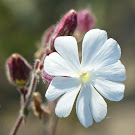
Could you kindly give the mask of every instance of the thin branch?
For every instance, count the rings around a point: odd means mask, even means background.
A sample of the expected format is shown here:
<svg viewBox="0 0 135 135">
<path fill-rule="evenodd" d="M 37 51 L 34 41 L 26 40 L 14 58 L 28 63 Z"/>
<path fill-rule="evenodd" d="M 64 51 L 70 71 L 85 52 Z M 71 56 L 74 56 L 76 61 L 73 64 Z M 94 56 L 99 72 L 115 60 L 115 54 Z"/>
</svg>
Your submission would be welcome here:
<svg viewBox="0 0 135 135">
<path fill-rule="evenodd" d="M 10 134 L 11 135 L 16 135 L 17 132 L 23 120 L 23 115 L 19 115 L 18 119 L 17 119 L 15 124 Z"/>
<path fill-rule="evenodd" d="M 55 112 L 52 117 L 51 122 L 49 126 L 49 134 L 47 135 L 55 135 L 56 131 L 56 127 L 58 122 L 58 118 L 55 114 Z"/>
<path fill-rule="evenodd" d="M 36 73 L 33 73 L 30 85 L 28 92 L 27 100 L 26 101 L 22 107 L 22 111 L 23 110 L 28 107 L 33 96 L 33 94 L 37 85 L 38 79 L 38 77 Z"/>
<path fill-rule="evenodd" d="M 28 91 L 28 95 L 24 103 L 23 105 L 22 103 L 21 110 L 22 114 L 20 114 L 17 120 L 15 125 L 14 126 L 10 135 L 16 135 L 17 132 L 24 118 L 24 114 L 23 114 L 29 105 L 31 100 L 32 100 L 33 95 L 33 91 L 34 92 L 37 85 L 38 80 L 38 76 L 36 72 L 33 72 L 31 81 L 30 86 Z"/>
</svg>

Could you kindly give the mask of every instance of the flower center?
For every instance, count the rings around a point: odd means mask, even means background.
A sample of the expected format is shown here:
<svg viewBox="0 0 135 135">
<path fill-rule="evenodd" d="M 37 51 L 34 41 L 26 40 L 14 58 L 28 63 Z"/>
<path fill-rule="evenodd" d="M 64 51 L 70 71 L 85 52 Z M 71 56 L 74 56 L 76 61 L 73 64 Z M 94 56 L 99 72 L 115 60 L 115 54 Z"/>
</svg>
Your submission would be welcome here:
<svg viewBox="0 0 135 135">
<path fill-rule="evenodd" d="M 82 72 L 81 78 L 84 83 L 85 83 L 89 82 L 90 78 L 90 73 L 88 72 L 84 72 L 83 74 Z"/>
</svg>

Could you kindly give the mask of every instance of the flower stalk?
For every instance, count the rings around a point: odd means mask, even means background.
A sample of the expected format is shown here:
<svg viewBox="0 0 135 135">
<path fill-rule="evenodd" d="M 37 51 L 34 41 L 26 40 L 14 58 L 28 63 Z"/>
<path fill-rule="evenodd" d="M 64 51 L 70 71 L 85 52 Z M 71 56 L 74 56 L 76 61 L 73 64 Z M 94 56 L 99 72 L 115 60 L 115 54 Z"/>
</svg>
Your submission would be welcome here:
<svg viewBox="0 0 135 135">
<path fill-rule="evenodd" d="M 19 116 L 16 121 L 16 123 L 13 128 L 10 134 L 11 135 L 16 135 L 17 132 L 21 124 L 24 119 L 24 117 L 25 119 L 28 113 L 28 110 L 27 109 L 32 99 L 34 91 L 35 91 L 39 77 L 38 74 L 39 73 L 35 71 L 38 71 L 34 69 L 31 80 L 30 85 L 28 90 L 28 94 L 25 101 L 24 100 L 24 105 L 23 103 L 20 110 L 21 114 L 19 114 Z M 35 65 L 37 65 L 36 63 Z"/>
<path fill-rule="evenodd" d="M 15 124 L 10 134 L 11 135 L 16 135 L 17 132 L 23 120 L 24 116 L 23 115 L 19 115 L 18 119 L 17 119 Z"/>
</svg>

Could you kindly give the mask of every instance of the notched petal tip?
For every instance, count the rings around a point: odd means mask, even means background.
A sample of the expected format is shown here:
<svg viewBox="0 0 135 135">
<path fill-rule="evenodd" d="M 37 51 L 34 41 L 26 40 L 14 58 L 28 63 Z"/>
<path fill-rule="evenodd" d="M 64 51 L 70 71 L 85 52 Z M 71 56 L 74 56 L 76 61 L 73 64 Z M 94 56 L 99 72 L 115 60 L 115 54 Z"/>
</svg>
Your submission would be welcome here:
<svg viewBox="0 0 135 135">
<path fill-rule="evenodd" d="M 45 96 L 49 101 L 53 101 L 54 100 L 49 93 L 48 90 L 47 90 L 45 94 Z"/>
<path fill-rule="evenodd" d="M 113 101 L 121 101 L 124 97 L 125 85 L 123 84 L 121 89 L 122 89 L 121 93 L 120 93 L 118 98 L 115 100 Z"/>
<path fill-rule="evenodd" d="M 65 41 L 67 41 L 72 43 L 73 42 L 77 44 L 77 43 L 76 39 L 72 36 L 59 36 L 61 37 L 57 37 L 54 42 L 54 46 L 56 50 L 57 48 L 57 46 L 61 45 L 62 42 L 63 42 L 64 45 Z M 61 47 L 62 47 L 63 46 L 61 46 Z"/>
<path fill-rule="evenodd" d="M 84 123 L 86 124 L 80 123 L 86 128 L 90 127 L 93 123 L 93 122 L 90 124 L 88 124 Z"/>
<path fill-rule="evenodd" d="M 58 117 L 62 118 L 63 117 L 64 118 L 68 117 L 70 113 L 68 114 L 61 114 L 57 108 L 55 108 L 55 113 Z"/>
<path fill-rule="evenodd" d="M 101 36 L 106 36 L 106 40 L 107 38 L 107 32 L 105 30 L 97 29 L 92 29 L 88 31 L 85 35 L 86 36 L 91 36 L 91 34 L 95 34 Z"/>
</svg>

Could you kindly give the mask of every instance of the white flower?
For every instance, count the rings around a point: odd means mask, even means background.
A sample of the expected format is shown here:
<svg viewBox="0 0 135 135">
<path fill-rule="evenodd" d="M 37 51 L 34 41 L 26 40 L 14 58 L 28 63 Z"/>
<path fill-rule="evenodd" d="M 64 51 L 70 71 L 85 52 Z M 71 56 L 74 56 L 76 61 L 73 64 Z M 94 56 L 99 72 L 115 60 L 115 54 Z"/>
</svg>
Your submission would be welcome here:
<svg viewBox="0 0 135 135">
<path fill-rule="evenodd" d="M 104 30 L 94 29 L 86 33 L 83 40 L 82 47 L 82 61 L 80 65 L 78 54 L 78 50 L 77 43 L 75 38 L 71 36 L 66 36 L 58 37 L 55 41 L 54 45 L 57 52 L 55 52 L 46 57 L 44 64 L 44 68 L 46 72 L 50 75 L 56 76 L 58 77 L 54 77 L 50 85 L 49 86 L 45 96 L 49 100 L 54 100 L 61 96 L 56 105 L 55 112 L 58 117 L 67 117 L 70 113 L 73 107 L 76 98 L 77 96 L 76 109 L 76 113 L 80 121 L 85 127 L 89 127 L 93 122 L 93 118 L 97 123 L 104 119 L 107 113 L 107 105 L 105 101 L 101 95 L 102 95 L 109 100 L 114 101 L 118 101 L 122 99 L 124 95 L 124 91 L 125 87 L 120 81 L 124 81 L 126 78 L 125 72 L 125 68 L 121 62 L 120 63 L 121 50 L 118 44 L 113 38 L 107 39 L 107 34 Z"/>
</svg>

